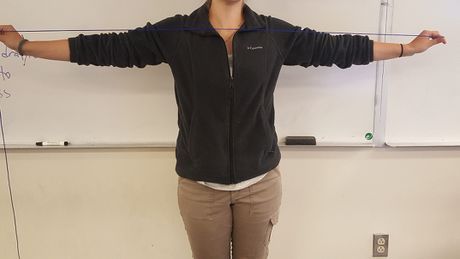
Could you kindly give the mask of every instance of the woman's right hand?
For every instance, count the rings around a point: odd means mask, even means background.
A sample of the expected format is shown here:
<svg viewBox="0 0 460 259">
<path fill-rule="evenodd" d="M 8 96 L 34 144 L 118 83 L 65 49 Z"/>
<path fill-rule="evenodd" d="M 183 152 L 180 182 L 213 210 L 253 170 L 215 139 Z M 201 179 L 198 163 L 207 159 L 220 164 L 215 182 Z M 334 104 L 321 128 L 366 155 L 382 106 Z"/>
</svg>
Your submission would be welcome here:
<svg viewBox="0 0 460 259">
<path fill-rule="evenodd" d="M 17 50 L 19 43 L 22 39 L 22 37 L 16 30 L 12 25 L 0 25 L 0 42 L 1 42 L 11 49 L 17 51 Z"/>
<path fill-rule="evenodd" d="M 41 41 L 37 41 L 29 42 L 23 46 L 23 50 L 22 51 L 24 55 L 47 59 L 54 60 L 70 61 L 70 53 L 69 44 L 67 39 L 61 39 L 63 40 Z M 16 30 L 12 25 L 0 25 L 0 41 L 4 44 L 9 48 L 13 50 L 18 51 L 19 43 L 23 38 Z"/>
</svg>

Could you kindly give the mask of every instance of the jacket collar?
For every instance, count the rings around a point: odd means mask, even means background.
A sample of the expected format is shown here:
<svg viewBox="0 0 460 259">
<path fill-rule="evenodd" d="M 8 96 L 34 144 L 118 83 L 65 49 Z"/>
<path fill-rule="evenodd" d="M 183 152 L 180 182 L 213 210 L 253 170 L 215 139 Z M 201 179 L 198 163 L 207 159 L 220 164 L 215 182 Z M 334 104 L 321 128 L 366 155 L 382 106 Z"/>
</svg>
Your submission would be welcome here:
<svg viewBox="0 0 460 259">
<path fill-rule="evenodd" d="M 192 32 L 203 35 L 213 35 L 217 34 L 216 30 L 214 29 L 209 20 L 209 7 L 206 3 L 191 14 L 189 21 L 187 21 L 185 25 L 185 29 Z M 243 8 L 244 23 L 239 31 L 258 31 L 265 30 L 266 26 L 264 19 L 252 10 L 245 4 Z"/>
</svg>

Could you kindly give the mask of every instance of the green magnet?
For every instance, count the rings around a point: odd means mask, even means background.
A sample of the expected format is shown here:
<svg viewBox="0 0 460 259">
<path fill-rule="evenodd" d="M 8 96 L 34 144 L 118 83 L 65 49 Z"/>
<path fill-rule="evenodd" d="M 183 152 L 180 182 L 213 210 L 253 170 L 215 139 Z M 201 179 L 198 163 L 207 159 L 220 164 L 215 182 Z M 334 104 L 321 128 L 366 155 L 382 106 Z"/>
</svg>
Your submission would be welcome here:
<svg viewBox="0 0 460 259">
<path fill-rule="evenodd" d="M 373 138 L 373 134 L 371 133 L 366 133 L 365 137 L 367 141 L 368 140 L 372 140 Z"/>
</svg>

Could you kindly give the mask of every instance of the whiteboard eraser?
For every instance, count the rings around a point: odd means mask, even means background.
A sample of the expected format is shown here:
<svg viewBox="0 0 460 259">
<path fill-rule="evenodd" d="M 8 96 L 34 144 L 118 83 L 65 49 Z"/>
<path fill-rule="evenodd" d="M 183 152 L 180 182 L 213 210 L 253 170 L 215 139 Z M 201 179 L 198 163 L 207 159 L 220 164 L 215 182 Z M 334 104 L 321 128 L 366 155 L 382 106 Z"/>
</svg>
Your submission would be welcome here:
<svg viewBox="0 0 460 259">
<path fill-rule="evenodd" d="M 316 138 L 313 136 L 287 136 L 285 142 L 286 145 L 316 145 Z"/>
</svg>

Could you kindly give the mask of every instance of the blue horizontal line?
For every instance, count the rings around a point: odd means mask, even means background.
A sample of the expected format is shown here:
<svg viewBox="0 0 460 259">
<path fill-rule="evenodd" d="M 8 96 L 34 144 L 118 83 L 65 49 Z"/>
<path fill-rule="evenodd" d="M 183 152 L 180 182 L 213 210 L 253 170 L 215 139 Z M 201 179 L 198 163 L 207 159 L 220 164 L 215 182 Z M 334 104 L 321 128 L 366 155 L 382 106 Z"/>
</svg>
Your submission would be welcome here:
<svg viewBox="0 0 460 259">
<path fill-rule="evenodd" d="M 201 27 L 193 28 L 189 27 L 177 28 L 152 28 L 146 29 L 142 28 L 139 30 L 152 31 L 163 31 L 161 32 L 170 31 L 172 32 L 177 31 L 224 31 L 222 30 L 230 31 L 238 31 L 242 32 L 249 31 L 264 31 L 284 33 L 292 33 L 301 31 L 299 28 L 291 29 L 278 29 L 252 28 L 223 28 Z M 126 32 L 134 29 L 118 28 L 113 28 L 111 29 L 46 29 L 24 30 L 16 30 L 16 32 L 21 33 L 47 33 L 70 32 Z M 323 33 L 327 33 L 335 35 L 341 35 L 345 34 L 356 35 L 383 36 L 411 37 L 415 37 L 419 36 L 424 37 L 430 37 L 429 35 L 425 35 L 402 33 L 386 33 L 364 32 L 335 31 L 322 31 Z M 5 32 L 14 32 L 12 31 L 2 31 Z"/>
</svg>

